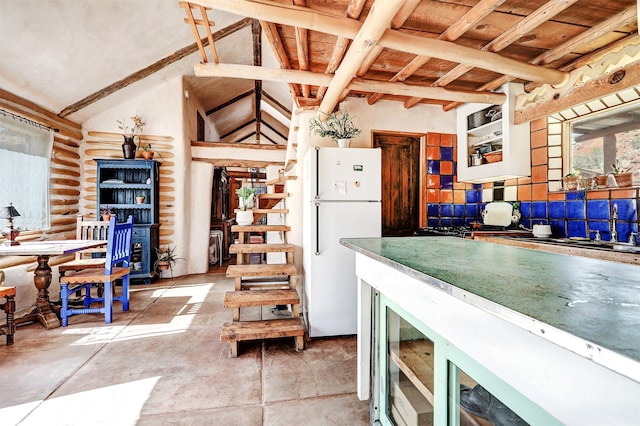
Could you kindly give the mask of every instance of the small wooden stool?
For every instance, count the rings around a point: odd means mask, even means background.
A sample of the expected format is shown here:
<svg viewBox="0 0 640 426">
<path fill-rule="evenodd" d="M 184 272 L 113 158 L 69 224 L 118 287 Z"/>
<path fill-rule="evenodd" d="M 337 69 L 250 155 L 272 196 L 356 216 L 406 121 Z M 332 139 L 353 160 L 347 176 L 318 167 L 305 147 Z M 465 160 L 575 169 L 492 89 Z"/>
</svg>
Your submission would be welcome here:
<svg viewBox="0 0 640 426">
<path fill-rule="evenodd" d="M 4 304 L 0 304 L 0 309 L 3 309 L 6 314 L 6 326 L 0 328 L 0 334 L 6 334 L 6 344 L 11 346 L 14 342 L 15 326 L 14 314 L 15 312 L 15 302 L 16 288 L 12 287 L 4 286 L 4 272 L 0 270 L 0 297 L 3 297 L 7 300 Z"/>
</svg>

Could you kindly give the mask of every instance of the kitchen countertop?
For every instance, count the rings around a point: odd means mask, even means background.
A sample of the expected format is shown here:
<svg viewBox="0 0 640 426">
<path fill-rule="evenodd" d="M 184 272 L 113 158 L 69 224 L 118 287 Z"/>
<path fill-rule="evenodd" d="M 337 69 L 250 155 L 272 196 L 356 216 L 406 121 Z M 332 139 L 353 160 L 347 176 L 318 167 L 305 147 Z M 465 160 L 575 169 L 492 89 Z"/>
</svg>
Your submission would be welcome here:
<svg viewBox="0 0 640 426">
<path fill-rule="evenodd" d="M 640 265 L 640 254 L 621 251 L 609 251 L 567 244 L 560 245 L 556 244 L 551 244 L 536 240 L 536 238 L 513 238 L 507 235 L 487 235 L 475 234 L 474 239 L 481 241 L 506 245 L 561 254 L 573 255 L 621 263 L 625 263 L 635 265 Z"/>
<path fill-rule="evenodd" d="M 341 239 L 341 244 L 487 311 L 635 380 L 640 383 L 640 270 L 638 266 L 570 255 L 559 254 L 473 240 L 445 237 L 389 237 L 381 238 Z"/>
</svg>

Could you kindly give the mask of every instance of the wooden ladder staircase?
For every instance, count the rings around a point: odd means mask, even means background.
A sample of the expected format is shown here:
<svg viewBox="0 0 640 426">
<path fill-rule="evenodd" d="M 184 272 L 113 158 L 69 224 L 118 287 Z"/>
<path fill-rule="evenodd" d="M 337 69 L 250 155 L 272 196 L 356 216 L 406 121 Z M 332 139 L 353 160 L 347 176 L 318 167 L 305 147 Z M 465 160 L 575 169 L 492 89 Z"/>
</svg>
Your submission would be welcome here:
<svg viewBox="0 0 640 426">
<path fill-rule="evenodd" d="M 238 242 L 230 246 L 230 253 L 237 255 L 236 265 L 229 265 L 226 276 L 235 278 L 235 291 L 227 292 L 224 299 L 224 307 L 233 309 L 233 321 L 222 326 L 220 341 L 228 341 L 230 345 L 230 357 L 238 357 L 238 341 L 288 337 L 295 337 L 296 350 L 304 350 L 304 337 L 305 329 L 300 310 L 300 301 L 296 286 L 296 268 L 294 262 L 294 246 L 287 243 L 287 233 L 291 228 L 286 225 L 255 225 L 266 214 L 272 213 L 287 214 L 289 209 L 274 208 L 289 195 L 283 191 L 286 180 L 296 178 L 285 176 L 266 182 L 268 186 L 272 186 L 275 192 L 257 195 L 257 209 L 254 209 L 254 224 L 246 226 L 233 225 L 231 230 L 238 233 Z M 282 319 L 241 320 L 241 308 L 272 306 L 291 305 L 291 317 Z M 250 264 L 251 254 L 284 253 L 286 262 L 275 264 Z M 282 243 L 250 243 L 250 233 L 282 232 Z"/>
</svg>

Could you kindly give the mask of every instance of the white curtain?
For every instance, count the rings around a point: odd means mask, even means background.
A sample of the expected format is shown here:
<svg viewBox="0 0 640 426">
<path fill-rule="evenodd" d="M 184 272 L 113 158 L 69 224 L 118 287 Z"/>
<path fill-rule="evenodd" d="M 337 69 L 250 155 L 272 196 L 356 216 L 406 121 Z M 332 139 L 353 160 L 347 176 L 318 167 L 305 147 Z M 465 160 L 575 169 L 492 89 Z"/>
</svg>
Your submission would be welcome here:
<svg viewBox="0 0 640 426">
<path fill-rule="evenodd" d="M 49 162 L 53 141 L 53 133 L 18 119 L 0 115 L 0 207 L 6 206 L 11 202 L 21 216 L 14 218 L 14 226 L 24 230 L 49 229 L 49 175 L 50 167 Z M 0 227 L 5 227 L 3 222 Z"/>
</svg>

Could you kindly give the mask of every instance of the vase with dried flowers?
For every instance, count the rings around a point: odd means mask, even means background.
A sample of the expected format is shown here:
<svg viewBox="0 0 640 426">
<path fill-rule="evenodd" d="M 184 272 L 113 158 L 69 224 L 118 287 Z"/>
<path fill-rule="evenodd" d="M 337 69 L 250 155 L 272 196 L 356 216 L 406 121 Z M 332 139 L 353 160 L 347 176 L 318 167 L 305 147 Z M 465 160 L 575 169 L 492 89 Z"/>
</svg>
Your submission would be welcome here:
<svg viewBox="0 0 640 426">
<path fill-rule="evenodd" d="M 140 142 L 139 132 L 141 132 L 145 124 L 137 114 L 130 118 L 133 124 L 130 127 L 124 120 L 116 120 L 119 129 L 123 131 L 124 142 L 122 145 L 123 154 L 125 159 L 134 159 L 137 150 L 135 142 L 137 137 L 138 146 Z"/>
</svg>

